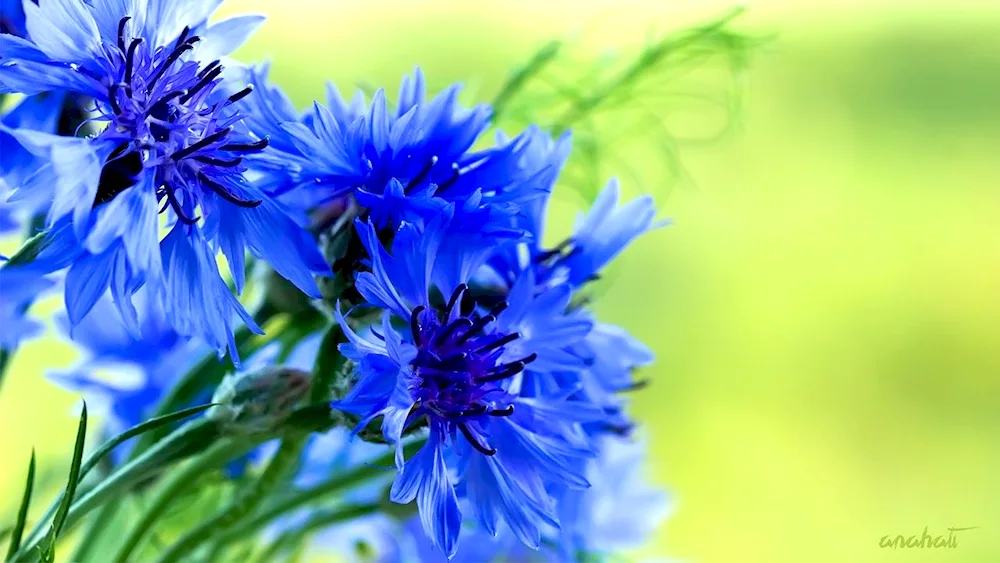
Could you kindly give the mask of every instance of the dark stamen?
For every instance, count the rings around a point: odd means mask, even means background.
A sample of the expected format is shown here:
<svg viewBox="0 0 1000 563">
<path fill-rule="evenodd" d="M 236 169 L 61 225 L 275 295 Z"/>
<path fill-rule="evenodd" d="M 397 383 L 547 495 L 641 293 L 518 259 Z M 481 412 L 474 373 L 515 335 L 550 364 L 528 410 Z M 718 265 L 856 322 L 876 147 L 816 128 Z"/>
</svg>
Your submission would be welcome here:
<svg viewBox="0 0 1000 563">
<path fill-rule="evenodd" d="M 514 412 L 514 408 L 516 407 L 512 404 L 503 409 L 497 410 L 493 410 L 488 413 L 491 416 L 500 417 L 504 417 L 511 416 Z"/>
<path fill-rule="evenodd" d="M 619 436 L 626 437 L 630 435 L 634 429 L 634 425 L 630 424 L 622 424 L 620 425 L 610 424 L 605 425 L 605 429 Z"/>
<path fill-rule="evenodd" d="M 113 111 L 117 115 L 121 115 L 122 111 L 117 98 L 117 95 L 120 88 L 120 85 L 116 83 L 111 86 L 109 90 L 109 101 Z"/>
<path fill-rule="evenodd" d="M 466 342 L 476 334 L 478 333 L 488 324 L 495 321 L 496 319 L 492 314 L 489 314 L 474 321 L 467 331 L 462 334 L 456 341 L 457 344 L 462 344 Z"/>
<path fill-rule="evenodd" d="M 409 181 L 404 190 L 405 193 L 408 193 L 414 188 L 418 186 L 427 176 L 438 162 L 438 156 L 432 156 L 429 163 L 414 177 Z"/>
<path fill-rule="evenodd" d="M 253 87 L 254 86 L 250 85 L 242 90 L 232 95 L 228 99 L 229 103 L 232 104 L 236 103 L 247 96 L 253 92 Z"/>
<path fill-rule="evenodd" d="M 167 103 L 171 100 L 185 95 L 185 91 L 181 90 L 172 92 L 164 96 L 154 104 L 147 110 L 146 115 L 150 115 L 159 108 L 167 109 Z"/>
<path fill-rule="evenodd" d="M 475 404 L 472 408 L 464 410 L 458 413 L 441 413 L 447 418 L 451 418 L 455 419 L 460 418 L 474 417 L 486 413 L 487 409 L 486 405 L 482 404 Z"/>
<path fill-rule="evenodd" d="M 190 26 L 185 26 L 182 31 L 175 43 L 175 49 L 179 47 L 183 43 L 187 37 L 190 31 Z"/>
<path fill-rule="evenodd" d="M 472 321 L 463 317 L 446 326 L 444 330 L 435 338 L 434 345 L 440 345 L 448 339 L 457 330 L 461 328 L 466 330 L 472 326 Z"/>
<path fill-rule="evenodd" d="M 410 319 L 410 327 L 415 346 L 420 346 L 421 342 L 420 333 L 419 314 L 426 308 L 422 305 L 421 305 L 413 309 Z"/>
<path fill-rule="evenodd" d="M 468 288 L 468 286 L 464 283 L 458 285 L 450 298 L 446 308 L 446 318 L 450 315 L 455 305 L 459 300 Z"/>
<path fill-rule="evenodd" d="M 469 316 L 474 312 L 476 304 L 476 300 L 473 296 L 471 290 L 464 293 L 460 302 L 460 311 L 461 315 L 465 316 Z"/>
<path fill-rule="evenodd" d="M 496 454 L 497 450 L 492 448 L 488 448 L 482 444 L 479 443 L 465 424 L 459 422 L 458 426 L 463 435 L 474 448 L 481 453 L 488 456 L 492 456 Z"/>
<path fill-rule="evenodd" d="M 450 371 L 452 372 L 465 370 L 468 358 L 468 354 L 464 352 L 460 352 L 447 357 L 428 367 L 441 371 Z"/>
<path fill-rule="evenodd" d="M 534 262 L 544 262 L 558 255 L 562 254 L 564 250 L 572 244 L 572 239 L 567 239 L 552 249 L 544 252 L 538 255 L 534 258 Z"/>
<path fill-rule="evenodd" d="M 147 85 L 147 94 L 151 93 L 157 82 L 163 75 L 169 67 L 173 65 L 180 57 L 185 52 L 193 49 L 193 44 L 200 40 L 198 36 L 193 36 L 175 48 L 157 70 Z"/>
<path fill-rule="evenodd" d="M 219 140 L 227 135 L 231 132 L 231 128 L 224 128 L 188 146 L 172 154 L 171 157 L 174 161 L 178 161 L 203 148 Z"/>
<path fill-rule="evenodd" d="M 129 16 L 125 16 L 119 21 L 118 28 L 117 43 L 120 50 L 124 53 L 126 49 L 124 42 L 124 32 L 126 23 L 132 18 Z"/>
<path fill-rule="evenodd" d="M 214 71 L 216 67 L 220 66 L 220 60 L 215 60 L 209 64 L 196 75 L 201 78 L 209 73 Z M 221 73 L 221 66 L 220 71 Z"/>
<path fill-rule="evenodd" d="M 619 390 L 619 392 L 628 392 L 641 390 L 646 388 L 651 383 L 649 379 L 642 379 L 633 382 L 629 385 Z"/>
<path fill-rule="evenodd" d="M 181 103 L 185 103 L 219 76 L 223 71 L 223 67 L 217 66 L 203 75 L 199 73 L 201 80 L 193 87 L 189 91 L 180 101 Z"/>
<path fill-rule="evenodd" d="M 517 332 L 508 334 L 489 343 L 475 350 L 476 353 L 483 353 L 503 346 L 519 338 L 519 334 Z"/>
<path fill-rule="evenodd" d="M 452 169 L 452 175 L 446 180 L 438 185 L 435 194 L 440 194 L 449 188 L 458 180 L 461 175 L 461 172 L 457 163 L 453 163 L 451 167 Z"/>
<path fill-rule="evenodd" d="M 179 201 L 176 197 L 173 187 L 168 183 L 164 184 L 164 185 L 168 201 L 180 221 L 188 225 L 192 225 L 198 221 L 198 217 L 193 218 L 188 217 L 184 212 Z"/>
<path fill-rule="evenodd" d="M 205 156 L 200 156 L 200 155 L 193 158 L 200 162 L 211 165 L 228 168 L 239 166 L 244 158 L 242 157 L 238 157 L 232 160 L 228 160 Z"/>
<path fill-rule="evenodd" d="M 253 143 L 230 143 L 219 148 L 222 150 L 237 152 L 256 152 L 265 149 L 269 144 L 269 138 L 267 137 Z"/>
<path fill-rule="evenodd" d="M 522 359 L 497 366 L 493 368 L 489 371 L 487 376 L 478 378 L 475 380 L 481 383 L 486 382 L 499 381 L 517 374 L 524 370 L 525 366 L 531 363 L 537 358 L 537 354 L 532 354 Z"/>
<path fill-rule="evenodd" d="M 244 200 L 237 197 L 229 192 L 226 187 L 210 178 L 201 171 L 199 171 L 198 176 L 210 189 L 225 200 L 238 206 L 248 208 L 255 208 L 261 204 L 263 200 Z"/>
<path fill-rule="evenodd" d="M 126 55 L 125 66 L 124 80 L 130 93 L 132 78 L 133 80 L 133 69 L 136 49 L 143 40 L 140 38 L 134 38 L 130 44 Z"/>
</svg>

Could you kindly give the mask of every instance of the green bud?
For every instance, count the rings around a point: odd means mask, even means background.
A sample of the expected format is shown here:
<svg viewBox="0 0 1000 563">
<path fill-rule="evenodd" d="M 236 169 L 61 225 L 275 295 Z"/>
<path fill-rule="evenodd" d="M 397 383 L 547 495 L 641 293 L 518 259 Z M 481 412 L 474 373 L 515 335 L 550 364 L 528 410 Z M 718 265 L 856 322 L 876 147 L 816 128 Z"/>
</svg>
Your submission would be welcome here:
<svg viewBox="0 0 1000 563">
<path fill-rule="evenodd" d="M 310 372 L 278 366 L 270 366 L 256 371 L 227 375 L 220 384 L 213 396 L 212 402 L 217 404 L 206 413 L 208 417 L 223 424 L 225 428 L 233 432 L 244 433 L 264 432 L 275 428 L 287 419 L 294 409 L 308 394 L 311 387 L 312 377 Z"/>
</svg>

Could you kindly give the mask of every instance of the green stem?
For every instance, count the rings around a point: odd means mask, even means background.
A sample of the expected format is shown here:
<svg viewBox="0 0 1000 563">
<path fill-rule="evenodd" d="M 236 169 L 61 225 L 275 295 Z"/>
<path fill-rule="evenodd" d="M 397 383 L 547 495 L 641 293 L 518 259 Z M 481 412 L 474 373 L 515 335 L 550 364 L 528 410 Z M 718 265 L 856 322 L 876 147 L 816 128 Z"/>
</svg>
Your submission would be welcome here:
<svg viewBox="0 0 1000 563">
<path fill-rule="evenodd" d="M 79 562 L 90 561 L 91 553 L 98 544 L 101 534 L 101 532 L 114 517 L 119 507 L 119 503 L 107 503 L 99 511 L 78 545 L 70 561 Z"/>
<path fill-rule="evenodd" d="M 611 95 L 629 87 L 641 77 L 652 67 L 667 57 L 687 46 L 698 42 L 717 33 L 743 12 L 745 8 L 737 8 L 713 22 L 682 33 L 679 37 L 674 35 L 668 36 L 652 47 L 643 51 L 639 56 L 614 79 L 593 89 L 589 94 L 577 100 L 556 122 L 553 128 L 553 133 L 558 135 L 589 114 L 609 99 Z"/>
<path fill-rule="evenodd" d="M 230 528 L 249 515 L 259 499 L 266 498 L 276 485 L 286 478 L 298 461 L 307 440 L 307 435 L 285 438 L 262 474 L 249 489 L 243 490 L 231 504 L 184 535 L 160 556 L 159 560 L 167 562 L 171 561 L 181 554 L 194 552 L 200 545 L 213 536 Z M 318 362 L 314 369 L 314 376 L 309 398 L 311 403 L 325 400 L 333 373 L 325 373 Z M 342 332 L 335 324 L 324 340 L 329 340 L 333 342 L 347 341 Z M 333 363 L 346 363 L 346 359 L 334 350 Z M 223 547 L 217 544 L 216 549 Z"/>
<path fill-rule="evenodd" d="M 110 561 L 121 562 L 127 561 L 144 536 L 163 515 L 173 501 L 179 498 L 184 491 L 196 483 L 200 475 L 222 465 L 248 446 L 244 443 L 239 441 L 217 443 L 207 451 L 191 461 L 184 467 L 173 473 L 158 491 L 138 521 L 134 526 L 116 555 Z"/>
<path fill-rule="evenodd" d="M 15 266 L 32 262 L 38 255 L 48 244 L 46 240 L 47 232 L 39 232 L 26 240 L 22 245 L 0 268 L 5 268 Z"/>
<path fill-rule="evenodd" d="M 521 91 L 526 83 L 537 74 L 557 56 L 562 46 L 560 41 L 556 40 L 548 43 L 538 50 L 527 63 L 514 71 L 503 85 L 491 104 L 492 108 L 492 120 L 497 123 L 512 98 Z"/>
<path fill-rule="evenodd" d="M 277 561 L 276 557 L 285 547 L 296 545 L 311 533 L 322 530 L 335 524 L 345 522 L 377 512 L 382 506 L 377 503 L 345 506 L 337 509 L 313 514 L 306 522 L 298 527 L 283 534 L 272 543 L 257 559 L 262 562 Z"/>
<path fill-rule="evenodd" d="M 165 468 L 175 455 L 190 446 L 192 442 L 216 432 L 215 422 L 207 419 L 199 419 L 182 427 L 141 456 L 119 468 L 116 472 L 93 488 L 83 494 L 74 502 L 67 515 L 64 524 L 64 529 L 68 532 L 89 512 L 128 490 L 131 486 L 148 478 L 153 474 Z M 15 559 L 19 560 L 33 552 L 43 539 L 42 525 L 38 524 L 26 544 L 19 551 Z"/>
<path fill-rule="evenodd" d="M 7 368 L 12 358 L 14 353 L 13 349 L 9 350 L 5 348 L 0 348 L 0 387 L 2 387 Z"/>
<path fill-rule="evenodd" d="M 161 416 L 189 405 L 196 397 L 199 390 L 216 387 L 227 370 L 227 365 L 221 361 L 213 354 L 209 354 L 193 369 L 184 375 L 171 389 L 158 406 L 152 417 Z M 247 356 L 263 346 L 266 342 L 253 343 L 254 334 L 246 326 L 236 330 L 234 337 L 240 356 Z M 135 446 L 129 458 L 134 459 L 151 447 L 164 437 L 164 432 L 154 431 L 143 436 Z M 255 323 L 262 326 L 277 315 L 278 311 L 264 304 L 254 316 Z"/>
<path fill-rule="evenodd" d="M 281 481 L 298 459 L 305 442 L 305 437 L 285 439 L 262 475 L 249 489 L 243 491 L 231 504 L 184 535 L 161 555 L 158 561 L 169 562 L 177 560 L 181 554 L 193 553 L 204 541 L 234 525 L 251 511 L 259 499 L 266 498 L 277 483 Z M 113 561 L 124 561 L 121 557 Z"/>
<path fill-rule="evenodd" d="M 276 501 L 239 526 L 226 531 L 218 540 L 221 546 L 254 534 L 275 519 L 330 496 L 347 490 L 357 485 L 384 474 L 384 467 L 394 464 L 394 452 L 389 452 L 369 463 L 359 466 L 345 473 L 335 476 L 327 481 L 310 488 L 296 491 Z M 404 446 L 404 456 L 408 458 L 418 451 L 425 444 L 423 439 Z"/>
</svg>

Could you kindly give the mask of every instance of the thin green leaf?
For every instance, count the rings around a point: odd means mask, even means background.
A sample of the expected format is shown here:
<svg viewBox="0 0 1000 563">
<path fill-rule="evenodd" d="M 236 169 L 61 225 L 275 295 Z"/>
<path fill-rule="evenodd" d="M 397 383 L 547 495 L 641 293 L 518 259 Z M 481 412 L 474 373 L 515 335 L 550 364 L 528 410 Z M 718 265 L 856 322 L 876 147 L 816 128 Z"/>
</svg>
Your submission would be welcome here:
<svg viewBox="0 0 1000 563">
<path fill-rule="evenodd" d="M 0 348 L 0 386 L 2 384 L 6 370 L 13 356 L 14 350 L 9 350 L 4 348 Z"/>
<path fill-rule="evenodd" d="M 20 264 L 24 264 L 32 262 L 50 242 L 47 238 L 47 232 L 40 232 L 25 241 L 22 245 L 0 268 L 12 267 Z"/>
<path fill-rule="evenodd" d="M 157 429 L 164 425 L 179 421 L 210 408 L 213 404 L 206 404 L 179 411 L 151 419 L 133 427 L 107 441 L 98 448 L 81 468 L 79 478 L 80 482 L 114 449 L 129 439 Z M 61 494 L 48 509 L 36 525 L 37 527 L 42 525 L 51 518 L 61 502 L 63 498 Z M 88 539 L 92 535 L 88 534 L 81 546 L 86 545 Z"/>
<path fill-rule="evenodd" d="M 64 524 L 76 492 L 82 463 L 86 437 L 87 422 L 88 418 L 86 403 L 84 402 L 82 409 L 68 480 L 61 502 L 57 510 L 51 527 L 42 550 L 42 560 L 48 562 L 54 561 L 55 544 Z"/>
<path fill-rule="evenodd" d="M 162 416 L 194 401 L 200 392 L 217 386 L 228 371 L 232 371 L 231 360 L 221 361 L 213 353 L 207 355 L 195 368 L 187 372 L 171 389 L 161 401 L 153 415 Z M 234 336 L 237 348 L 241 357 L 247 357 L 265 345 L 269 341 L 264 339 L 256 339 L 254 333 L 245 326 L 237 330 Z M 135 459 L 158 441 L 166 436 L 167 432 L 157 429 L 143 437 L 130 453 L 130 459 Z M 254 315 L 254 321 L 261 327 L 280 313 L 272 307 L 266 304 Z"/>
<path fill-rule="evenodd" d="M 536 75 L 557 56 L 563 45 L 561 41 L 556 40 L 548 43 L 538 50 L 527 63 L 516 69 L 509 77 L 492 102 L 494 120 L 498 120 L 509 102 L 524 86 L 532 77 Z"/>
<path fill-rule="evenodd" d="M 215 404 L 210 403 L 193 407 L 151 419 L 129 429 L 105 442 L 90 457 L 81 469 L 79 478 L 82 479 L 99 463 L 102 458 L 124 442 L 132 438 L 161 427 L 184 419 L 206 410 Z"/>
<path fill-rule="evenodd" d="M 11 561 L 19 548 L 24 530 L 33 490 L 36 462 L 35 451 L 32 449 L 26 484 L 20 507 L 18 513 L 16 522 L 11 532 L 11 537 L 6 558 L 6 561 Z"/>
</svg>

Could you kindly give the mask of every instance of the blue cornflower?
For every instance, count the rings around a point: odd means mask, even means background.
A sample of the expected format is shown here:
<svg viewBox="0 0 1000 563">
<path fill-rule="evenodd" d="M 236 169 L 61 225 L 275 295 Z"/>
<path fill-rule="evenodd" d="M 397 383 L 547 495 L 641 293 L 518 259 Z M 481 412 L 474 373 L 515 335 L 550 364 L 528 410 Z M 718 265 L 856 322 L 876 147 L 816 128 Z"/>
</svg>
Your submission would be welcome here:
<svg viewBox="0 0 1000 563">
<path fill-rule="evenodd" d="M 24 231 L 34 215 L 44 212 L 48 204 L 45 194 L 40 191 L 30 192 L 21 192 L 22 201 L 8 201 L 14 188 L 22 184 L 45 163 L 19 145 L 13 137 L 7 133 L 5 129 L 26 129 L 49 133 L 56 131 L 66 95 L 57 92 L 27 97 L 3 115 L 0 119 L 0 147 L 4 147 L 0 161 L 0 235 L 19 230 Z"/>
<path fill-rule="evenodd" d="M 544 196 L 547 190 L 539 188 L 534 178 L 545 172 L 523 162 L 531 134 L 505 140 L 493 148 L 475 152 L 471 149 L 489 126 L 491 109 L 483 103 L 467 110 L 458 102 L 459 86 L 454 85 L 428 100 L 424 76 L 418 67 L 412 76 L 404 76 L 397 105 L 391 108 L 383 89 L 376 92 L 369 105 L 361 91 L 347 104 L 333 85 L 328 90 L 328 106 L 317 104 L 301 115 L 279 89 L 266 85 L 266 68 L 252 71 L 248 80 L 263 94 L 243 102 L 254 108 L 249 125 L 257 134 L 270 136 L 276 149 L 252 158 L 265 173 L 262 183 L 271 194 L 280 195 L 293 191 L 295 203 L 309 210 L 318 208 L 320 213 L 333 202 L 350 196 L 369 213 L 376 226 L 396 225 L 403 220 L 422 222 L 442 211 L 450 203 L 456 204 L 456 213 L 486 230 L 503 230 L 522 207 Z"/>
<path fill-rule="evenodd" d="M 221 353 L 227 348 L 235 356 L 232 338 L 234 313 L 253 329 L 260 331 L 225 285 L 216 262 L 217 248 L 225 255 L 238 292 L 243 290 L 245 251 L 257 255 L 310 296 L 320 296 L 312 274 L 329 272 L 311 236 L 299 227 L 277 203 L 246 180 L 244 158 L 266 149 L 269 140 L 247 133 L 237 103 L 252 93 L 252 86 L 233 93 L 223 85 L 220 58 L 243 42 L 263 20 L 257 16 L 238 17 L 208 26 L 205 22 L 219 1 L 87 2 L 80 0 L 43 0 L 40 5 L 24 4 L 29 40 L 3 35 L 3 58 L 0 62 L 0 91 L 32 94 L 49 90 L 67 90 L 93 97 L 96 106 L 92 124 L 107 126 L 92 138 L 59 137 L 20 129 L 8 130 L 27 150 L 50 161 L 18 189 L 48 193 L 52 200 L 48 217 L 50 246 L 59 246 L 64 253 L 39 256 L 40 264 L 52 270 L 72 265 L 67 276 L 66 299 L 70 322 L 78 324 L 109 286 L 127 326 L 134 332 L 139 326 L 130 298 L 141 285 L 149 287 L 162 298 L 170 324 L 183 335 L 200 337 Z M 166 213 L 168 234 L 161 238 L 159 213 Z"/>
<path fill-rule="evenodd" d="M 596 441 L 597 456 L 586 461 L 586 474 L 591 486 L 585 489 L 553 492 L 558 499 L 559 529 L 549 527 L 544 530 L 542 544 L 537 551 L 529 549 L 506 529 L 495 535 L 468 521 L 463 531 L 465 536 L 458 550 L 451 559 L 452 563 L 479 563 L 491 561 L 514 561 L 522 563 L 557 561 L 569 563 L 580 561 L 604 561 L 624 551 L 641 547 L 662 523 L 671 508 L 667 495 L 649 484 L 644 475 L 645 444 L 640 441 L 605 435 Z M 376 543 L 381 549 L 376 560 L 388 563 L 394 561 L 418 561 L 422 563 L 444 563 L 449 559 L 422 534 L 418 517 L 401 524 L 381 523 L 383 540 Z"/>
<path fill-rule="evenodd" d="M 538 548 L 542 526 L 556 526 L 555 502 L 546 491 L 546 484 L 574 487 L 587 487 L 579 461 L 592 455 L 582 424 L 602 419 L 604 412 L 587 404 L 565 400 L 572 391 L 558 389 L 528 398 L 518 394 L 526 373 L 583 370 L 583 360 L 565 350 L 591 331 L 591 321 L 566 311 L 572 294 L 568 286 L 537 294 L 532 271 L 516 282 L 507 299 L 487 305 L 476 303 L 457 272 L 474 270 L 474 261 L 488 258 L 472 242 L 471 259 L 443 254 L 442 240 L 447 234 L 451 208 L 422 229 L 406 222 L 395 233 L 391 255 L 382 247 L 373 224 L 358 223 L 358 231 L 371 259 L 371 272 L 360 273 L 355 286 L 368 303 L 385 310 L 381 327 L 362 337 L 353 331 L 338 310 L 337 316 L 350 341 L 340 351 L 356 362 L 357 383 L 336 407 L 362 417 L 359 428 L 381 415 L 383 435 L 397 446 L 397 466 L 400 470 L 391 490 L 391 500 L 405 504 L 416 499 L 425 531 L 446 554 L 454 555 L 462 519 L 457 490 L 469 499 L 474 518 L 487 532 L 496 533 L 500 521 L 504 521 L 524 544 Z M 409 461 L 402 458 L 401 434 L 409 427 L 425 424 L 430 429 L 426 445 Z M 458 253 L 463 249 L 453 246 L 449 252 Z"/>
<path fill-rule="evenodd" d="M 545 203 L 533 206 L 520 220 L 531 235 L 524 241 L 501 245 L 488 259 L 489 268 L 477 273 L 478 281 L 501 299 L 509 294 L 514 283 L 530 271 L 537 283 L 536 291 L 541 292 L 563 287 L 577 295 L 581 287 L 599 277 L 603 268 L 641 234 L 667 224 L 655 219 L 656 211 L 651 196 L 641 196 L 619 207 L 620 192 L 618 182 L 613 179 L 599 195 L 588 213 L 578 218 L 572 237 L 549 251 L 540 244 L 544 229 Z M 591 320 L 593 329 L 584 338 L 568 347 L 565 351 L 579 358 L 586 367 L 580 370 L 531 374 L 526 389 L 529 394 L 535 389 L 578 388 L 574 398 L 602 407 L 608 417 L 588 429 L 627 434 L 633 426 L 624 412 L 624 401 L 619 394 L 642 386 L 644 382 L 635 382 L 633 371 L 653 362 L 654 356 L 650 350 L 620 327 L 599 322 L 585 307 L 586 299 L 574 301 L 575 313 Z M 570 139 L 565 137 L 555 141 L 541 135 L 536 139 L 530 152 L 536 160 L 552 159 L 563 163 Z"/>
<path fill-rule="evenodd" d="M 45 278 L 43 273 L 31 267 L 4 266 L 0 268 L 0 328 L 0 350 L 14 350 L 23 339 L 35 336 L 41 329 L 41 325 L 27 317 L 27 311 L 38 296 L 53 285 L 52 281 Z"/>
</svg>

